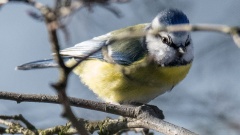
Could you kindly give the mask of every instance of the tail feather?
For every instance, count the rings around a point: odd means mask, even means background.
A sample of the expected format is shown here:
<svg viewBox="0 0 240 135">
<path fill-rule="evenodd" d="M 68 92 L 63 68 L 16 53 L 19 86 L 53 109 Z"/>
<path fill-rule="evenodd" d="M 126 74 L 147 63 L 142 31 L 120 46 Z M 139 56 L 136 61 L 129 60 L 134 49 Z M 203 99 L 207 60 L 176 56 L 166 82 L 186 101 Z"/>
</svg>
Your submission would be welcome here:
<svg viewBox="0 0 240 135">
<path fill-rule="evenodd" d="M 24 64 L 16 67 L 16 70 L 25 70 L 38 69 L 45 68 L 58 67 L 58 64 L 52 59 L 48 59 L 44 60 L 40 60 L 27 63 Z"/>
</svg>

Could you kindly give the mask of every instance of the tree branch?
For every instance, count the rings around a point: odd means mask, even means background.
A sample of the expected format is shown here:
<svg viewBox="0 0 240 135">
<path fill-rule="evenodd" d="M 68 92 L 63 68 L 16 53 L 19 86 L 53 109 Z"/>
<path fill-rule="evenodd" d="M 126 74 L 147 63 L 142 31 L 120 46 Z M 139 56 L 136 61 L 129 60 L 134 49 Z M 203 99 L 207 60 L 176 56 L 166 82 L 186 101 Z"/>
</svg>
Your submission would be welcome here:
<svg viewBox="0 0 240 135">
<path fill-rule="evenodd" d="M 140 111 L 141 108 L 137 109 L 136 110 L 137 107 L 126 106 L 122 105 L 117 105 L 106 103 L 94 101 L 83 99 L 76 98 L 72 97 L 68 97 L 70 102 L 71 106 L 84 108 L 93 110 L 105 112 L 119 115 L 129 117 L 136 117 L 139 115 Z M 0 91 L 0 99 L 16 101 L 17 103 L 26 102 L 32 102 L 49 103 L 60 104 L 60 102 L 58 98 L 58 96 L 42 95 L 43 94 L 36 95 L 38 94 L 21 94 L 17 93 L 7 92 Z M 160 110 L 156 116 L 162 119 L 163 119 L 164 116 L 163 115 L 161 111 Z"/>
<path fill-rule="evenodd" d="M 155 108 L 147 106 L 133 107 L 121 105 L 115 105 L 107 103 L 104 103 L 87 100 L 70 97 L 68 97 L 71 106 L 79 107 L 110 113 L 134 118 L 134 122 L 135 123 L 129 123 L 127 124 L 132 124 L 131 127 L 137 127 L 137 125 L 140 127 L 153 129 L 159 132 L 166 133 L 166 134 L 181 133 L 188 133 L 192 135 L 196 135 L 195 134 L 188 130 L 177 126 L 162 120 L 160 119 L 163 119 L 163 115 L 161 111 L 160 111 Z M 24 102 L 34 102 L 49 103 L 60 104 L 59 100 L 58 100 L 57 96 L 42 95 L 30 94 L 22 94 L 7 92 L 0 92 L 0 99 L 17 101 L 15 102 L 19 103 Z"/>
<path fill-rule="evenodd" d="M 82 122 L 88 131 L 88 132 L 92 133 L 96 131 L 100 131 L 100 134 L 115 134 L 122 131 L 123 130 L 129 130 L 137 128 L 146 128 L 153 129 L 164 134 L 173 135 L 177 135 L 175 134 L 182 135 L 198 135 L 186 129 L 179 127 L 178 127 L 167 122 L 161 120 L 159 121 L 154 118 L 152 119 L 147 118 L 149 119 L 128 118 L 124 118 L 122 117 L 118 119 L 113 119 L 107 118 L 104 120 L 96 121 L 92 121 L 80 119 L 77 120 Z M 36 130 L 36 132 L 33 132 L 19 124 L 15 122 L 11 122 L 4 120 L 0 118 L 0 123 L 7 126 L 7 128 L 2 128 L 0 133 L 11 133 L 15 134 L 18 133 L 30 135 L 41 134 L 74 134 L 78 131 L 74 128 L 71 128 L 72 123 L 67 123 L 66 125 L 62 125 L 51 127 L 52 128 L 42 129 Z M 6 116 L 10 118 L 15 116 Z M 163 123 L 160 125 L 159 127 L 159 123 Z"/>
<path fill-rule="evenodd" d="M 178 24 L 180 25 L 162 26 L 158 28 L 160 29 L 151 29 L 148 31 L 144 31 L 146 32 L 139 33 L 139 31 L 135 31 L 130 29 L 127 31 L 122 32 L 120 36 L 120 34 L 112 38 L 113 41 L 121 40 L 125 39 L 129 39 L 138 37 L 142 37 L 148 34 L 149 33 L 154 34 L 158 33 L 162 31 L 171 32 L 185 31 L 192 32 L 204 31 L 213 32 L 218 32 L 226 34 L 229 34 L 233 39 L 235 43 L 239 48 L 240 46 L 240 27 L 236 26 L 221 25 L 213 24 Z"/>
<path fill-rule="evenodd" d="M 5 131 L 4 128 L 3 128 L 0 130 L 4 130 L 4 131 L 1 132 L 4 133 L 8 133 L 12 134 L 17 133 L 21 133 L 27 135 L 36 135 L 34 132 L 27 128 L 26 128 L 20 124 L 19 123 L 11 122 L 8 121 L 3 119 L 0 119 L 0 124 L 7 126 L 9 128 L 5 128 L 5 129 Z"/>
<path fill-rule="evenodd" d="M 33 124 L 32 124 L 20 114 L 18 115 L 10 116 L 4 115 L 0 115 L 0 119 L 7 120 L 7 119 L 18 120 L 22 121 L 26 126 L 27 128 L 34 132 L 38 131 L 37 130 Z"/>
</svg>

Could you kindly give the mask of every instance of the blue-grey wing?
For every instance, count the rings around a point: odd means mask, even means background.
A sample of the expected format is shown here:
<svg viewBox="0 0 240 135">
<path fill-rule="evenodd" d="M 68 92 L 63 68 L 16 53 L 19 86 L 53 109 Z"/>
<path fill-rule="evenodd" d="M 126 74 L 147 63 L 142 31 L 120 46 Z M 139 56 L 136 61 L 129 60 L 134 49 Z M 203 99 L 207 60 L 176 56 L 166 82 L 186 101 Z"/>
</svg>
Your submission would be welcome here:
<svg viewBox="0 0 240 135">
<path fill-rule="evenodd" d="M 89 58 L 94 58 L 103 59 L 102 53 L 101 52 L 101 48 L 105 45 L 106 41 L 107 40 L 90 40 L 86 41 L 79 43 L 72 47 L 68 48 L 65 49 L 60 51 L 60 54 L 64 56 L 70 56 L 78 58 L 80 58 L 90 55 Z M 90 54 L 94 51 L 95 53 L 91 55 Z"/>
<path fill-rule="evenodd" d="M 82 42 L 72 47 L 64 49 L 60 53 L 65 56 L 70 56 L 81 59 L 81 58 L 89 55 L 90 54 L 89 58 L 95 58 L 108 61 L 105 59 L 105 55 L 108 55 L 113 61 L 115 63 L 123 65 L 128 65 L 134 62 L 144 56 L 145 50 L 142 44 L 143 44 L 140 38 L 121 40 L 110 42 L 109 41 L 109 37 L 104 36 L 106 37 L 101 36 L 101 37 L 94 38 L 90 40 Z M 102 47 L 105 47 L 107 54 L 103 54 L 104 51 L 103 51 Z M 98 50 L 98 51 L 93 54 L 91 54 L 92 52 Z"/>
<path fill-rule="evenodd" d="M 94 58 L 106 61 L 106 62 L 110 62 L 105 58 L 110 58 L 112 63 L 115 63 L 123 65 L 128 65 L 138 60 L 144 56 L 147 51 L 146 51 L 145 47 L 145 43 L 141 41 L 145 38 L 138 37 L 140 38 L 125 39 L 121 40 L 113 40 L 112 34 L 116 37 L 123 34 L 123 35 L 129 32 L 141 33 L 149 24 L 140 24 L 138 25 L 132 26 L 125 28 L 113 31 L 113 32 L 82 42 L 74 46 L 60 51 L 60 54 L 63 55 L 64 60 L 66 61 L 72 58 L 80 59 L 84 57 L 89 56 L 90 58 Z M 31 62 L 18 66 L 17 69 L 23 70 L 36 69 L 41 68 L 56 67 L 58 66 L 56 62 L 55 63 L 53 59 L 48 59 L 46 60 L 40 60 Z M 94 53 L 91 52 L 96 52 Z"/>
<path fill-rule="evenodd" d="M 121 40 L 117 41 L 111 45 L 109 46 L 109 50 L 111 58 L 118 64 L 124 65 L 128 65 L 142 58 L 145 54 L 147 52 L 144 46 L 145 46 L 143 41 L 141 40 L 143 39 L 136 38 L 132 38 L 134 39 Z"/>
<path fill-rule="evenodd" d="M 30 62 L 20 65 L 16 67 L 16 70 L 27 70 L 36 69 L 49 68 L 54 67 L 58 67 L 58 64 L 54 61 L 56 60 L 50 59 L 42 59 L 44 60 L 39 60 Z M 63 57 L 64 62 L 65 61 L 67 61 L 72 58 L 70 57 Z"/>
</svg>

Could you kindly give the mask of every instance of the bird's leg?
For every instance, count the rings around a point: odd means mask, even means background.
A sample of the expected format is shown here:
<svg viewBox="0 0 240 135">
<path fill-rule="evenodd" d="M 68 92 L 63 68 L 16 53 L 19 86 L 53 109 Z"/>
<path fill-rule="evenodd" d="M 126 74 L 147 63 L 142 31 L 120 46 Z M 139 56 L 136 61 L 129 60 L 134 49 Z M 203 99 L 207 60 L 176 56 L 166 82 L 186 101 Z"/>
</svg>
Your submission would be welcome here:
<svg viewBox="0 0 240 135">
<path fill-rule="evenodd" d="M 157 106 L 146 104 L 136 102 L 132 102 L 131 105 L 138 107 L 141 107 L 139 108 L 143 111 L 148 111 L 151 115 L 155 115 L 156 117 L 160 119 L 164 119 L 164 115 L 162 110 L 160 110 Z"/>
</svg>

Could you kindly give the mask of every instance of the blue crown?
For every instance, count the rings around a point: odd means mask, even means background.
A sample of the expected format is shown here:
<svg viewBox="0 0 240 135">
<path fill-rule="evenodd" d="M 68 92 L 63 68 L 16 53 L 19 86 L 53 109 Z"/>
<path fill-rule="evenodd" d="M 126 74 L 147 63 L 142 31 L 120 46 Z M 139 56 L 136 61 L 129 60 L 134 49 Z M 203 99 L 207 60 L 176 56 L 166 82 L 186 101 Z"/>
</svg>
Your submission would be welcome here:
<svg viewBox="0 0 240 135">
<path fill-rule="evenodd" d="M 189 21 L 186 15 L 181 11 L 177 9 L 168 9 L 164 10 L 158 14 L 159 22 L 164 25 L 168 25 L 183 24 L 189 23 Z"/>
</svg>

